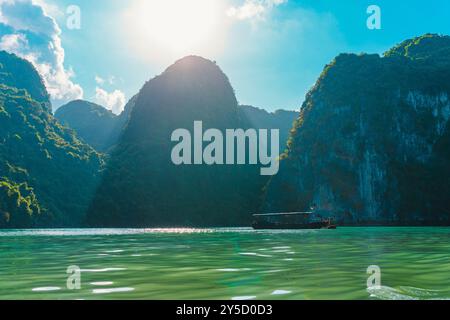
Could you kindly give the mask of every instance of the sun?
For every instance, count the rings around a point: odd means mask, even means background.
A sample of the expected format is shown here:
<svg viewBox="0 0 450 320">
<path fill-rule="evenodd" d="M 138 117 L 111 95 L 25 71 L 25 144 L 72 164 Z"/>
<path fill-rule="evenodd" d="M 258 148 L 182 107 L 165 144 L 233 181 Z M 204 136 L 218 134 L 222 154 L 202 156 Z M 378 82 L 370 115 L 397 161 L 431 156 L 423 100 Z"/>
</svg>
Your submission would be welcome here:
<svg viewBox="0 0 450 320">
<path fill-rule="evenodd" d="M 139 52 L 152 58 L 162 55 L 179 56 L 191 54 L 207 54 L 213 51 L 223 40 L 223 30 L 224 10 L 221 0 L 135 0 L 129 9 L 124 12 L 126 37 Z"/>
</svg>

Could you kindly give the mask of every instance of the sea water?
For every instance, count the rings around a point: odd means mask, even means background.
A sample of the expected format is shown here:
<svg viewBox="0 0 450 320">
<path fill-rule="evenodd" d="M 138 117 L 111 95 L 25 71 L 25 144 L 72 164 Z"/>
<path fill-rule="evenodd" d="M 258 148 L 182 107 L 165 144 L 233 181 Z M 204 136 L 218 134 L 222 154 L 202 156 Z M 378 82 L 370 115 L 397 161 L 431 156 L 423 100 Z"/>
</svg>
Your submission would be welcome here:
<svg viewBox="0 0 450 320">
<path fill-rule="evenodd" d="M 20 230 L 0 231 L 0 299 L 226 299 L 235 300 L 258 299 L 450 299 L 450 228 L 339 228 L 335 230 L 257 231 L 249 229 L 108 229 Z M 381 286 L 368 287 L 368 266 L 379 266 Z M 68 287 L 68 267 L 74 267 L 79 269 L 80 290 Z"/>
</svg>

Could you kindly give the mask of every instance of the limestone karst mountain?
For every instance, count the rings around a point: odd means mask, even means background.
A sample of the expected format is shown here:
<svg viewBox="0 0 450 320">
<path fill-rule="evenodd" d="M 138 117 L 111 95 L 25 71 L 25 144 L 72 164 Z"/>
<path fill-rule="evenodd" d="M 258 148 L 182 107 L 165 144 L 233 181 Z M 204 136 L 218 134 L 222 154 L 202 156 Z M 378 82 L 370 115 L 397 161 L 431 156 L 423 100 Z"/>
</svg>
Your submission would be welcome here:
<svg viewBox="0 0 450 320">
<path fill-rule="evenodd" d="M 94 103 L 82 100 L 78 100 L 72 101 L 61 107 L 55 112 L 55 116 L 62 124 L 71 128 L 76 131 L 77 135 L 85 142 L 100 152 L 109 152 L 113 146 L 117 143 L 120 136 L 128 120 L 135 101 L 137 97 L 133 97 L 127 104 L 120 115 L 116 115 L 102 106 L 98 105 Z"/>
<path fill-rule="evenodd" d="M 170 138 L 173 131 L 180 128 L 192 129 L 194 121 L 202 121 L 204 129 L 213 128 L 224 130 L 230 128 L 250 128 L 249 122 L 239 110 L 234 91 L 227 77 L 214 62 L 195 56 L 189 56 L 178 61 L 159 76 L 147 82 L 138 95 L 129 121 L 117 146 L 112 153 L 101 185 L 98 190 L 87 220 L 88 225 L 93 226 L 225 226 L 249 224 L 252 213 L 257 207 L 261 189 L 265 180 L 260 177 L 258 166 L 210 166 L 206 165 L 176 166 L 171 160 L 171 151 L 174 146 Z"/>
<path fill-rule="evenodd" d="M 428 35 L 406 41 L 387 52 L 384 56 L 363 54 L 342 54 L 326 67 L 313 89 L 309 92 L 289 142 L 289 148 L 281 164 L 280 172 L 268 185 L 265 198 L 264 211 L 303 211 L 315 206 L 326 215 L 335 216 L 339 222 L 350 224 L 450 224 L 450 201 L 448 196 L 450 189 L 450 60 L 450 36 Z"/>
</svg>

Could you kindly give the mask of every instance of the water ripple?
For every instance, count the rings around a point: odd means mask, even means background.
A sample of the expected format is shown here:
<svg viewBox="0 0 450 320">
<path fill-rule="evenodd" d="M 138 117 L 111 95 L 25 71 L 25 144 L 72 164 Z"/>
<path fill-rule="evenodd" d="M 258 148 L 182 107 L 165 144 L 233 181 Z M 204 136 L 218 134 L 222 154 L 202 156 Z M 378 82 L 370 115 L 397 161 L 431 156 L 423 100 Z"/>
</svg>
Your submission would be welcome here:
<svg viewBox="0 0 450 320">
<path fill-rule="evenodd" d="M 122 288 L 118 288 L 100 289 L 94 289 L 91 291 L 95 294 L 106 294 L 115 293 L 130 292 L 136 290 L 133 288 L 129 287 L 126 287 Z"/>
<path fill-rule="evenodd" d="M 32 291 L 35 292 L 42 292 L 57 291 L 62 289 L 59 287 L 39 287 L 37 288 L 33 288 Z"/>
<path fill-rule="evenodd" d="M 232 297 L 231 301 L 232 300 L 240 301 L 243 300 L 252 300 L 256 299 L 256 296 L 238 296 L 236 297 Z"/>
<path fill-rule="evenodd" d="M 271 295 L 283 295 L 292 293 L 291 291 L 283 290 L 276 290 L 272 292 Z"/>
<path fill-rule="evenodd" d="M 102 272 L 117 271 L 122 271 L 127 269 L 125 268 L 102 268 L 98 269 L 82 269 L 79 271 L 83 272 L 98 273 Z"/>
<path fill-rule="evenodd" d="M 110 281 L 105 281 L 101 282 L 91 282 L 90 284 L 94 286 L 108 286 L 114 284 L 114 282 Z"/>
</svg>

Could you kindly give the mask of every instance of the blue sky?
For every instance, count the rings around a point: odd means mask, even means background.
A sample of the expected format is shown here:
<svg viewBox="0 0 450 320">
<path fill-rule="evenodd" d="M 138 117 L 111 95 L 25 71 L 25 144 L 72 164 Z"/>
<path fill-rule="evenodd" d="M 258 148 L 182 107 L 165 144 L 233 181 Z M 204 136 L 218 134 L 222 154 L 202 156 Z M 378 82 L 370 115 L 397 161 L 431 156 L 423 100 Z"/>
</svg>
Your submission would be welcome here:
<svg viewBox="0 0 450 320">
<path fill-rule="evenodd" d="M 8 49 L 34 61 L 47 79 L 56 106 L 76 97 L 101 103 L 118 113 L 126 100 L 136 94 L 145 82 L 163 71 L 176 60 L 188 54 L 197 54 L 216 61 L 229 77 L 240 103 L 254 105 L 271 111 L 281 108 L 298 110 L 306 93 L 314 83 L 325 65 L 341 52 L 359 52 L 381 53 L 403 40 L 429 32 L 433 33 L 450 34 L 449 12 L 450 4 L 449 0 L 409 1 L 375 0 L 157 0 L 33 0 L 33 5 L 27 0 L 0 0 L 0 48 Z M 368 5 L 377 4 L 381 10 L 382 30 L 369 30 L 366 25 Z M 69 5 L 77 5 L 81 10 L 81 29 L 71 30 L 66 27 L 68 16 L 66 10 Z M 35 16 L 30 21 L 28 12 L 34 12 Z M 36 7 L 43 7 L 41 13 Z"/>
</svg>

